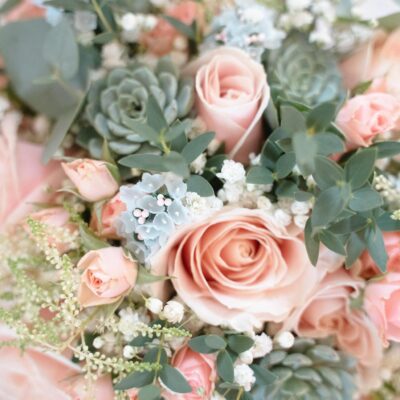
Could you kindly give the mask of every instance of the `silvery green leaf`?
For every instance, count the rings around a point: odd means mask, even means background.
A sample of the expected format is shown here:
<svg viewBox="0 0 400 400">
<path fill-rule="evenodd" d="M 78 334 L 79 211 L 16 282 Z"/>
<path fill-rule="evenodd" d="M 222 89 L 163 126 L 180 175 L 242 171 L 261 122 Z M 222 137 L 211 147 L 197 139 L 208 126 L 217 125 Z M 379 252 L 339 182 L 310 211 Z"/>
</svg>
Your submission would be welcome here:
<svg viewBox="0 0 400 400">
<path fill-rule="evenodd" d="M 326 157 L 322 156 L 317 156 L 315 159 L 315 170 L 313 176 L 320 189 L 324 190 L 336 185 L 340 182 L 344 180 L 344 172 L 342 168 L 336 163 L 330 159 Z"/>
<path fill-rule="evenodd" d="M 249 169 L 246 179 L 246 182 L 252 184 L 269 184 L 273 183 L 273 177 L 272 173 L 269 169 L 259 166 L 254 166 Z"/>
<path fill-rule="evenodd" d="M 191 84 L 184 84 L 180 89 L 177 98 L 176 98 L 178 106 L 178 117 L 181 118 L 189 113 L 192 108 L 194 101 L 194 93 L 193 88 Z"/>
<path fill-rule="evenodd" d="M 293 148 L 296 155 L 296 161 L 304 177 L 313 173 L 315 169 L 315 158 L 317 154 L 318 150 L 318 146 L 313 137 L 302 131 L 294 134 L 293 139 Z"/>
<path fill-rule="evenodd" d="M 164 115 L 168 125 L 171 125 L 178 117 L 178 107 L 177 103 L 175 99 L 173 99 L 164 109 Z"/>
<path fill-rule="evenodd" d="M 307 126 L 312 129 L 316 132 L 320 132 L 324 131 L 328 127 L 329 127 L 331 123 L 335 118 L 337 106 L 334 102 L 326 102 L 318 105 L 313 109 L 309 113 L 307 117 Z"/>
<path fill-rule="evenodd" d="M 387 158 L 392 157 L 400 153 L 400 142 L 390 141 L 386 141 L 382 142 L 377 142 L 371 146 L 378 149 L 377 159 L 383 158 Z"/>
<path fill-rule="evenodd" d="M 136 143 L 133 143 L 127 140 L 126 141 L 120 140 L 122 141 L 115 141 L 113 140 L 109 142 L 109 146 L 111 150 L 120 155 L 126 155 L 134 153 L 134 152 L 140 148 L 140 144 Z"/>
<path fill-rule="evenodd" d="M 290 367 L 293 369 L 295 369 L 312 365 L 312 360 L 306 356 L 302 354 L 298 353 L 291 353 L 293 354 L 289 354 L 283 361 L 282 364 L 285 366 Z"/>
<path fill-rule="evenodd" d="M 167 105 L 169 103 L 176 98 L 178 91 L 178 83 L 176 77 L 170 73 L 166 72 L 165 72 L 158 74 L 159 83 L 160 87 L 163 91 L 166 97 L 166 101 Z"/>
<path fill-rule="evenodd" d="M 182 151 L 182 156 L 186 159 L 187 163 L 191 163 L 202 153 L 206 150 L 208 146 L 215 137 L 215 133 L 211 132 L 207 132 L 197 137 L 186 144 Z"/>
<path fill-rule="evenodd" d="M 318 134 L 314 138 L 315 142 L 317 143 L 318 153 L 319 154 L 327 156 L 332 154 L 339 153 L 343 152 L 345 148 L 344 140 L 334 133 L 325 132 Z"/>
<path fill-rule="evenodd" d="M 375 262 L 381 272 L 386 272 L 387 268 L 387 263 L 388 257 L 385 246 L 382 233 L 380 229 L 376 226 L 370 228 L 366 230 L 365 235 L 365 239 L 367 246 L 367 248 L 372 258 Z"/>
<path fill-rule="evenodd" d="M 291 378 L 285 382 L 281 390 L 283 394 L 287 394 L 293 396 L 295 395 L 301 398 L 303 396 L 307 394 L 310 390 L 311 389 L 309 384 L 304 381 L 301 380 L 294 377 Z"/>
<path fill-rule="evenodd" d="M 203 197 L 213 196 L 214 194 L 214 190 L 210 183 L 204 178 L 198 175 L 191 175 L 187 182 L 188 191 L 190 192 L 194 192 L 198 194 Z"/>
<path fill-rule="evenodd" d="M 294 376 L 299 379 L 305 381 L 310 381 L 316 384 L 318 384 L 322 382 L 322 378 L 321 377 L 313 368 L 307 367 L 303 367 L 298 369 L 294 372 Z"/>
<path fill-rule="evenodd" d="M 311 348 L 307 353 L 307 354 L 311 359 L 315 361 L 334 362 L 339 362 L 340 360 L 339 354 L 334 350 L 331 347 L 319 344 Z"/>
<path fill-rule="evenodd" d="M 349 203 L 349 207 L 354 211 L 363 212 L 382 206 L 384 202 L 382 196 L 369 185 L 353 192 L 352 197 Z"/>
<path fill-rule="evenodd" d="M 305 117 L 299 110 L 294 107 L 287 105 L 283 105 L 280 110 L 281 112 L 281 128 L 290 133 L 290 134 L 294 134 L 300 132 L 304 132 L 307 130 L 306 121 Z"/>
<path fill-rule="evenodd" d="M 324 380 L 330 382 L 328 383 L 336 388 L 341 389 L 342 389 L 342 382 L 338 373 L 332 368 L 325 366 L 320 366 L 322 367 L 317 367 L 317 371 L 320 373 Z"/>
<path fill-rule="evenodd" d="M 374 170 L 375 163 L 377 155 L 377 149 L 372 147 L 358 150 L 345 164 L 345 171 L 346 179 L 350 184 L 353 189 L 357 189 L 363 186 L 368 180 L 371 176 Z"/>
<path fill-rule="evenodd" d="M 60 23 L 50 29 L 44 40 L 43 47 L 43 57 L 55 70 L 59 72 L 64 79 L 67 80 L 71 78 L 77 73 L 79 65 L 79 54 L 78 45 L 76 41 L 74 33 L 67 18 L 63 18 Z"/>
<path fill-rule="evenodd" d="M 167 388 L 176 393 L 190 393 L 192 390 L 191 386 L 188 383 L 185 377 L 181 373 L 178 369 L 174 368 L 167 364 L 164 364 L 159 375 L 161 381 Z"/>
<path fill-rule="evenodd" d="M 124 166 L 131 168 L 136 168 L 144 170 L 162 172 L 168 172 L 168 169 L 165 164 L 162 156 L 151 154 L 135 154 L 124 157 L 117 162 Z"/>
</svg>

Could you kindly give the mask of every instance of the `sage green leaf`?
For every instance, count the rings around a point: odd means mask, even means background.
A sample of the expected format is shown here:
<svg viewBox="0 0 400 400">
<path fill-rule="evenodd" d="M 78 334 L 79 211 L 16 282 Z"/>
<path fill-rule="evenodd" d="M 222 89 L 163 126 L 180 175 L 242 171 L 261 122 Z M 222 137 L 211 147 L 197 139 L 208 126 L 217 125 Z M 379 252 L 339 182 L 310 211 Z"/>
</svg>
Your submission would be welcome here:
<svg viewBox="0 0 400 400">
<path fill-rule="evenodd" d="M 159 400 L 161 397 L 161 392 L 160 388 L 154 385 L 148 385 L 141 388 L 138 393 L 138 399 L 141 400 Z"/>
<path fill-rule="evenodd" d="M 340 357 L 338 353 L 331 347 L 326 345 L 321 344 L 317 344 L 319 345 L 314 346 L 306 353 L 313 361 L 318 362 L 335 362 L 335 363 L 340 361 Z"/>
<path fill-rule="evenodd" d="M 63 10 L 68 11 L 74 11 L 81 10 L 90 11 L 94 11 L 93 7 L 88 3 L 83 0 L 46 0 L 45 3 L 46 6 L 50 6 L 63 9 Z"/>
<path fill-rule="evenodd" d="M 141 285 L 153 283 L 162 281 L 170 279 L 169 278 L 169 277 L 162 275 L 154 275 L 149 272 L 146 268 L 142 267 L 138 268 L 138 273 L 136 283 L 137 285 Z"/>
<path fill-rule="evenodd" d="M 232 358 L 226 350 L 223 350 L 218 353 L 217 360 L 217 371 L 220 378 L 225 381 L 229 382 L 233 382 L 234 376 L 234 370 Z"/>
<path fill-rule="evenodd" d="M 147 107 L 147 122 L 156 132 L 160 132 L 168 127 L 168 125 L 164 115 L 164 113 L 155 97 L 151 93 L 148 98 Z"/>
<path fill-rule="evenodd" d="M 0 7 L 0 14 L 6 13 L 10 11 L 20 3 L 21 3 L 22 0 L 6 0 Z"/>
<path fill-rule="evenodd" d="M 121 158 L 118 162 L 119 164 L 130 168 L 136 168 L 144 170 L 162 172 L 168 172 L 168 168 L 166 166 L 164 162 L 164 158 L 162 156 L 151 154 L 136 154 L 128 156 Z"/>
<path fill-rule="evenodd" d="M 377 221 L 379 228 L 383 231 L 393 232 L 394 231 L 400 231 L 400 221 L 392 218 L 392 213 L 388 212 L 385 212 L 379 217 Z"/>
<path fill-rule="evenodd" d="M 307 221 L 305 228 L 305 244 L 308 256 L 312 264 L 315 266 L 317 263 L 319 255 L 320 243 L 319 239 L 315 236 L 312 235 L 312 228 L 311 219 L 310 217 Z"/>
<path fill-rule="evenodd" d="M 318 105 L 310 111 L 307 117 L 307 126 L 315 132 L 321 132 L 325 130 L 331 123 L 335 118 L 336 111 L 337 105 L 332 102 L 326 102 Z"/>
<path fill-rule="evenodd" d="M 187 183 L 187 190 L 190 192 L 194 192 L 198 194 L 203 197 L 213 196 L 214 194 L 214 190 L 210 183 L 204 178 L 198 175 L 191 175 L 186 183 Z"/>
<path fill-rule="evenodd" d="M 192 392 L 192 388 L 188 383 L 186 379 L 179 370 L 167 364 L 165 364 L 162 369 L 159 375 L 160 379 L 165 386 L 170 390 L 176 393 L 188 393 Z"/>
<path fill-rule="evenodd" d="M 400 142 L 390 141 L 386 141 L 382 142 L 377 142 L 370 147 L 377 148 L 378 152 L 377 157 L 378 159 L 383 158 L 389 158 L 394 156 L 400 154 Z"/>
<path fill-rule="evenodd" d="M 345 264 L 347 268 L 351 267 L 365 249 L 366 248 L 366 244 L 362 241 L 357 233 L 353 232 L 352 232 L 346 246 L 347 254 Z"/>
<path fill-rule="evenodd" d="M 281 128 L 287 132 L 293 134 L 301 132 L 305 132 L 307 128 L 306 123 L 306 119 L 304 115 L 297 108 L 287 105 L 282 105 L 280 109 L 281 119 Z"/>
<path fill-rule="evenodd" d="M 317 144 L 318 152 L 319 154 L 327 156 L 332 154 L 339 153 L 343 152 L 345 148 L 343 139 L 342 139 L 337 135 L 333 133 L 326 132 L 315 135 L 314 139 Z"/>
<path fill-rule="evenodd" d="M 322 156 L 317 156 L 315 159 L 315 170 L 313 176 L 317 184 L 321 190 L 324 190 L 336 185 L 340 182 L 344 180 L 344 172 L 342 168 L 336 163 L 330 159 L 326 157 Z"/>
<path fill-rule="evenodd" d="M 384 242 L 382 232 L 377 226 L 370 228 L 366 230 L 365 235 L 365 239 L 367 246 L 367 248 L 372 258 L 375 262 L 379 268 L 381 272 L 386 272 L 387 268 L 387 264 L 388 256 L 386 251 Z"/>
<path fill-rule="evenodd" d="M 206 341 L 207 335 L 202 335 L 193 338 L 189 340 L 188 344 L 191 349 L 199 353 L 204 354 L 208 354 L 215 353 L 217 350 L 207 345 Z"/>
<path fill-rule="evenodd" d="M 371 176 L 374 170 L 375 163 L 377 155 L 377 149 L 372 147 L 360 150 L 356 153 L 346 162 L 345 167 L 345 171 L 346 181 L 349 182 L 352 188 L 355 189 L 359 188 L 365 184 Z"/>
<path fill-rule="evenodd" d="M 247 175 L 246 179 L 247 183 L 254 184 L 269 184 L 273 183 L 273 177 L 272 173 L 269 169 L 259 166 L 255 166 L 250 168 Z"/>
<path fill-rule="evenodd" d="M 185 120 L 184 122 L 177 121 L 176 123 L 169 127 L 165 135 L 165 139 L 169 142 L 177 138 L 183 134 L 184 134 L 189 125 L 189 121 Z"/>
<path fill-rule="evenodd" d="M 189 176 L 189 169 L 187 161 L 184 157 L 184 156 L 176 152 L 172 151 L 170 153 L 166 154 L 163 156 L 163 160 L 164 166 L 165 166 L 167 171 L 175 173 L 177 175 L 181 176 L 185 178 Z"/>
<path fill-rule="evenodd" d="M 196 41 L 196 30 L 195 30 L 193 25 L 188 25 L 173 17 L 167 15 L 163 15 L 162 18 L 164 19 L 169 23 L 176 29 L 185 36 L 192 40 Z"/>
<path fill-rule="evenodd" d="M 151 384 L 154 378 L 154 371 L 144 371 L 142 372 L 134 372 L 123 378 L 120 382 L 115 385 L 115 390 L 127 390 L 131 388 L 139 388 Z"/>
<path fill-rule="evenodd" d="M 159 140 L 159 133 L 146 123 L 139 121 L 136 119 L 130 118 L 124 115 L 123 115 L 121 119 L 122 123 L 127 127 L 131 129 L 133 133 L 137 134 L 141 136 L 145 139 L 149 141 L 158 142 Z"/>
<path fill-rule="evenodd" d="M 238 354 L 239 354 L 248 350 L 253 346 L 254 342 L 254 340 L 248 336 L 244 335 L 230 335 L 228 339 L 228 344 L 230 348 Z"/>
<path fill-rule="evenodd" d="M 318 150 L 318 146 L 313 137 L 309 135 L 305 132 L 301 132 L 293 135 L 293 145 L 294 151 L 296 155 L 296 161 L 303 175 L 307 176 L 313 173 L 315 169 L 315 165 L 314 161 Z"/>
<path fill-rule="evenodd" d="M 293 369 L 297 369 L 301 367 L 306 367 L 312 365 L 312 360 L 303 354 L 297 353 L 292 353 L 294 354 L 289 354 L 283 361 L 282 363 L 284 366 L 289 367 Z"/>
<path fill-rule="evenodd" d="M 79 65 L 79 51 L 73 30 L 68 19 L 64 17 L 58 24 L 50 29 L 45 38 L 43 45 L 43 58 L 51 65 L 54 70 L 59 72 L 63 78 L 67 80 L 73 77 L 77 73 Z"/>
<path fill-rule="evenodd" d="M 351 97 L 352 97 L 363 94 L 369 89 L 373 81 L 371 80 L 367 80 L 369 81 L 365 81 L 361 82 L 354 87 L 351 92 Z"/>
<path fill-rule="evenodd" d="M 359 212 L 363 212 L 379 207 L 383 204 L 383 200 L 380 194 L 369 185 L 362 188 L 352 193 L 352 197 L 349 203 L 349 207 L 353 210 Z"/>
<path fill-rule="evenodd" d="M 187 163 L 191 163 L 201 154 L 206 150 L 208 146 L 215 137 L 215 132 L 207 132 L 197 137 L 186 144 L 182 151 L 182 156 L 186 159 Z"/>
<path fill-rule="evenodd" d="M 225 348 L 226 347 L 226 343 L 224 339 L 221 337 L 217 335 L 211 334 L 212 335 L 207 335 L 205 338 L 205 343 L 208 347 L 216 350 L 220 350 Z"/>
<path fill-rule="evenodd" d="M 338 237 L 330 232 L 326 230 L 319 234 L 319 238 L 321 241 L 326 247 L 334 252 L 342 255 L 346 255 L 346 251 L 344 245 Z"/>
<path fill-rule="evenodd" d="M 97 237 L 86 225 L 82 223 L 82 224 L 79 225 L 79 231 L 81 240 L 84 247 L 87 251 L 93 250 L 97 250 L 103 248 L 110 247 L 110 245 L 106 242 Z"/>
<path fill-rule="evenodd" d="M 268 385 L 272 384 L 277 378 L 275 375 L 268 370 L 256 364 L 254 364 L 250 365 L 250 367 L 254 372 L 256 379 L 257 384 Z"/>
<path fill-rule="evenodd" d="M 378 19 L 378 26 L 388 31 L 390 31 L 396 29 L 400 26 L 400 12 L 398 12 Z"/>
<path fill-rule="evenodd" d="M 321 192 L 321 193 L 317 198 L 313 208 L 312 213 L 311 219 L 313 227 L 322 227 L 327 225 L 336 219 L 346 205 L 346 201 L 343 195 L 341 188 L 335 186 L 327 189 Z"/>
<path fill-rule="evenodd" d="M 294 153 L 293 152 L 289 152 L 282 155 L 278 160 L 276 164 L 276 171 L 277 177 L 278 179 L 282 179 L 286 177 L 292 172 L 294 167 L 296 163 L 296 157 Z"/>
<path fill-rule="evenodd" d="M 154 347 L 147 351 L 147 352 L 143 358 L 144 362 L 151 363 L 158 363 L 162 365 L 165 365 L 168 361 L 168 357 L 166 353 L 165 349 L 156 347 Z"/>
</svg>

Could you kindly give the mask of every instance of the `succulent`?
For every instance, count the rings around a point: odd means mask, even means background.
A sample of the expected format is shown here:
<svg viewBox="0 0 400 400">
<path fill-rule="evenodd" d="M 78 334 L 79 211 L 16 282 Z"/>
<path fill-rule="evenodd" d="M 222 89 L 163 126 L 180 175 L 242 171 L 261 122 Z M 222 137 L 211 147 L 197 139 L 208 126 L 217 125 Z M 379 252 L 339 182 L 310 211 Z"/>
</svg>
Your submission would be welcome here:
<svg viewBox="0 0 400 400">
<path fill-rule="evenodd" d="M 83 132 L 78 139 L 80 144 L 87 148 L 94 157 L 100 157 L 103 143 L 106 138 L 109 148 L 118 156 L 128 155 L 139 152 L 157 152 L 157 148 L 136 130 L 148 122 L 147 107 L 148 100 L 151 95 L 155 98 L 163 113 L 166 121 L 170 125 L 179 119 L 185 118 L 192 108 L 194 97 L 193 84 L 191 79 L 180 78 L 177 70 L 171 61 L 167 58 L 163 58 L 158 63 L 154 71 L 145 65 L 138 63 L 122 68 L 116 68 L 110 71 L 105 78 L 95 81 L 89 92 L 86 110 L 86 117 L 94 129 L 90 132 Z"/>
<path fill-rule="evenodd" d="M 329 345 L 306 338 L 297 338 L 293 347 L 288 350 L 282 349 L 274 350 L 261 360 L 260 366 L 272 372 L 277 378 L 272 384 L 265 386 L 256 386 L 253 392 L 253 400 L 347 400 L 352 399 L 356 387 L 354 383 L 354 371 L 356 364 L 355 359 L 346 354 L 337 351 Z"/>
<path fill-rule="evenodd" d="M 305 36 L 301 34 L 291 34 L 284 42 L 281 48 L 265 53 L 264 60 L 268 74 L 268 80 L 272 90 L 272 94 L 275 99 L 281 99 L 304 104 L 310 107 L 314 107 L 321 103 L 329 101 L 340 101 L 345 97 L 345 93 L 342 83 L 342 78 L 333 54 L 320 48 L 316 45 L 309 42 Z"/>
</svg>

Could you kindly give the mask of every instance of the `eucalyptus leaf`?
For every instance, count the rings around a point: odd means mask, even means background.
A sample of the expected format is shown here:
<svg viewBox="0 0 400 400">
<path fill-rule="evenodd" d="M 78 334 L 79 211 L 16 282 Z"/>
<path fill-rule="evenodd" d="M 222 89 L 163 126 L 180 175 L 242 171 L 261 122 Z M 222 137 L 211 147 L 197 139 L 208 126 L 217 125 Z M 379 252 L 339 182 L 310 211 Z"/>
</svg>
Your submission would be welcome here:
<svg viewBox="0 0 400 400">
<path fill-rule="evenodd" d="M 160 388 L 154 385 L 148 385 L 141 388 L 138 393 L 138 400 L 159 400 L 161 395 L 161 391 Z"/>
<path fill-rule="evenodd" d="M 164 281 L 169 279 L 169 277 L 161 275 L 154 275 L 149 272 L 146 268 L 142 267 L 138 268 L 138 273 L 136 283 L 138 285 L 142 285 L 149 284 L 157 282 Z"/>
<path fill-rule="evenodd" d="M 181 176 L 185 178 L 189 176 L 189 168 L 186 160 L 183 155 L 173 151 L 172 151 L 163 156 L 163 163 L 166 168 L 167 171 L 175 173 L 177 175 Z"/>
<path fill-rule="evenodd" d="M 318 146 L 313 137 L 309 135 L 305 132 L 301 132 L 294 135 L 293 140 L 293 146 L 296 156 L 296 160 L 299 167 L 303 175 L 307 176 L 313 173 L 315 169 L 315 165 L 314 161 L 318 150 Z"/>
<path fill-rule="evenodd" d="M 320 132 L 325 130 L 331 123 L 335 119 L 336 109 L 336 104 L 332 102 L 326 102 L 318 105 L 313 109 L 309 113 L 307 117 L 307 126 L 315 132 Z"/>
<path fill-rule="evenodd" d="M 193 26 L 188 25 L 177 19 L 171 16 L 165 15 L 162 16 L 163 20 L 164 19 L 169 23 L 177 30 L 185 36 L 192 40 L 196 41 L 196 31 Z"/>
<path fill-rule="evenodd" d="M 378 159 L 383 158 L 389 158 L 394 156 L 400 154 L 400 142 L 392 141 L 386 141 L 382 142 L 377 142 L 370 147 L 377 148 L 378 152 L 377 157 Z"/>
<path fill-rule="evenodd" d="M 388 256 L 386 251 L 382 233 L 380 229 L 376 226 L 377 227 L 372 227 L 366 230 L 365 235 L 365 239 L 367 246 L 367 248 L 373 260 L 374 260 L 381 272 L 386 272 L 387 268 L 387 264 Z"/>
<path fill-rule="evenodd" d="M 218 353 L 217 360 L 217 368 L 218 374 L 223 381 L 232 382 L 233 382 L 234 376 L 234 371 L 232 358 L 226 350 L 223 350 Z"/>
<path fill-rule="evenodd" d="M 167 364 L 165 364 L 162 369 L 159 375 L 160 379 L 165 386 L 170 390 L 176 393 L 188 393 L 192 392 L 192 388 L 188 383 L 186 379 L 179 370 Z"/>
<path fill-rule="evenodd" d="M 326 230 L 319 234 L 319 238 L 324 245 L 329 249 L 336 253 L 343 255 L 346 255 L 346 251 L 344 246 L 340 239 L 339 239 L 337 235 L 333 234 Z"/>
<path fill-rule="evenodd" d="M 295 153 L 291 152 L 290 152 L 283 154 L 278 160 L 275 167 L 277 176 L 278 179 L 282 179 L 288 176 L 292 171 L 296 163 L 296 158 Z"/>
<path fill-rule="evenodd" d="M 383 199 L 379 193 L 370 186 L 369 185 L 362 188 L 352 193 L 352 197 L 349 203 L 349 207 L 353 210 L 359 212 L 363 212 L 379 207 L 383 205 Z"/>
<path fill-rule="evenodd" d="M 290 133 L 293 134 L 301 132 L 305 132 L 307 128 L 306 123 L 306 119 L 302 112 L 301 112 L 296 108 L 292 106 L 288 105 L 283 105 L 280 107 L 281 121 L 281 128 Z"/>
<path fill-rule="evenodd" d="M 191 175 L 188 180 L 187 183 L 187 190 L 190 192 L 194 192 L 198 194 L 203 197 L 213 196 L 214 194 L 214 190 L 210 183 L 204 178 L 198 175 Z"/>
<path fill-rule="evenodd" d="M 273 183 L 273 177 L 272 173 L 269 169 L 259 166 L 255 166 L 250 168 L 247 175 L 246 179 L 247 183 L 254 184 L 269 184 Z"/>
<path fill-rule="evenodd" d="M 115 390 L 127 390 L 133 388 L 139 388 L 151 384 L 154 378 L 154 371 L 145 371 L 141 372 L 137 371 L 139 372 L 134 372 L 123 378 L 120 382 L 115 385 Z"/>
<path fill-rule="evenodd" d="M 204 354 L 208 354 L 215 353 L 217 350 L 214 348 L 209 346 L 206 342 L 207 335 L 201 335 L 203 336 L 198 336 L 193 338 L 189 340 L 188 344 L 191 349 L 199 353 Z"/>
<path fill-rule="evenodd" d="M 351 267 L 354 263 L 359 257 L 366 247 L 366 244 L 362 241 L 357 233 L 353 232 L 352 232 L 346 246 L 347 254 L 345 263 L 346 267 Z"/>
<path fill-rule="evenodd" d="M 315 170 L 313 176 L 320 189 L 323 190 L 336 185 L 340 182 L 344 180 L 344 172 L 342 168 L 336 163 L 330 159 L 326 157 L 322 156 L 317 156 L 315 159 Z"/>
<path fill-rule="evenodd" d="M 400 220 L 395 220 L 397 219 L 392 218 L 392 213 L 388 212 L 385 212 L 379 217 L 377 221 L 379 228 L 383 231 L 392 232 L 396 231 L 400 231 Z"/>
<path fill-rule="evenodd" d="M 215 132 L 207 132 L 197 137 L 186 144 L 181 153 L 188 163 L 192 162 L 201 154 L 206 150 L 208 146 L 215 137 Z"/>
<path fill-rule="evenodd" d="M 346 181 L 349 182 L 352 188 L 355 189 L 359 188 L 365 184 L 371 176 L 374 170 L 374 167 L 377 155 L 377 149 L 372 147 L 360 150 L 356 153 L 346 162 L 345 167 L 345 171 Z"/>
<path fill-rule="evenodd" d="M 154 171 L 161 172 L 168 172 L 168 169 L 164 162 L 164 160 L 162 156 L 151 154 L 134 154 L 122 158 L 117 162 L 124 166 L 131 168 L 136 168 L 144 170 Z"/>
<path fill-rule="evenodd" d="M 168 125 L 163 112 L 158 102 L 154 96 L 151 93 L 148 98 L 147 105 L 147 123 L 158 133 L 159 133 L 168 128 Z"/>
<path fill-rule="evenodd" d="M 110 247 L 110 245 L 106 242 L 97 237 L 85 224 L 80 224 L 79 227 L 79 231 L 81 240 L 83 245 L 87 251 L 93 250 L 97 250 L 103 248 Z"/>
<path fill-rule="evenodd" d="M 228 339 L 228 344 L 230 348 L 231 349 L 238 354 L 239 354 L 248 350 L 254 345 L 254 340 L 248 336 L 244 335 L 230 335 Z"/>
</svg>

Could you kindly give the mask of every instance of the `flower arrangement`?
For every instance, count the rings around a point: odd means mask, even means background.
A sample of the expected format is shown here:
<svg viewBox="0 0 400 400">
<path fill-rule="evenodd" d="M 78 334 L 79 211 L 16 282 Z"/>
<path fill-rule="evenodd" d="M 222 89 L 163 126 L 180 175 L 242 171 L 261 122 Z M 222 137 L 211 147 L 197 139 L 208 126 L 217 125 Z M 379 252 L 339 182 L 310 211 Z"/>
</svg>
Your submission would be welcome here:
<svg viewBox="0 0 400 400">
<path fill-rule="evenodd" d="M 400 7 L 394 0 L 284 0 L 243 0 L 215 2 L 210 0 L 8 0 L 0 4 L 0 399 L 195 400 L 307 400 L 322 399 L 395 400 L 400 398 L 400 80 Z"/>
</svg>

